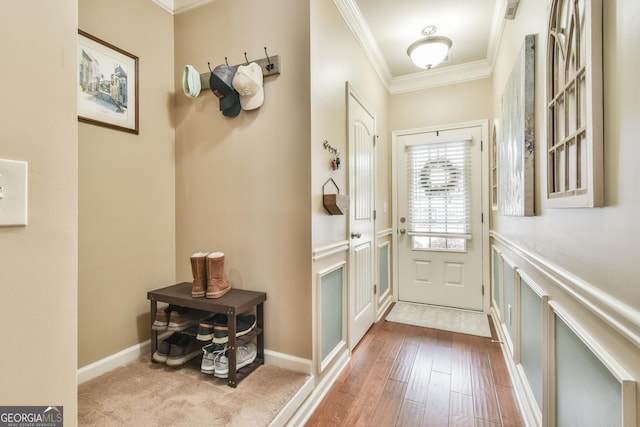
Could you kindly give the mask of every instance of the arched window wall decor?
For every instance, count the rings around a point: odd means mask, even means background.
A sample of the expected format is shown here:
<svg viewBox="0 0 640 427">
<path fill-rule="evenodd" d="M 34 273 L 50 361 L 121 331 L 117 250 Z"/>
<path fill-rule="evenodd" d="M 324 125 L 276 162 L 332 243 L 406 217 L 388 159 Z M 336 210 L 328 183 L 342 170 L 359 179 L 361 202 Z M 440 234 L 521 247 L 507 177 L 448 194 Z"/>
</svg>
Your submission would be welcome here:
<svg viewBox="0 0 640 427">
<path fill-rule="evenodd" d="M 594 207 L 603 205 L 603 130 L 602 79 L 602 0 L 554 0 L 549 14 L 548 40 L 546 74 L 547 83 L 547 194 L 550 207 Z"/>
</svg>

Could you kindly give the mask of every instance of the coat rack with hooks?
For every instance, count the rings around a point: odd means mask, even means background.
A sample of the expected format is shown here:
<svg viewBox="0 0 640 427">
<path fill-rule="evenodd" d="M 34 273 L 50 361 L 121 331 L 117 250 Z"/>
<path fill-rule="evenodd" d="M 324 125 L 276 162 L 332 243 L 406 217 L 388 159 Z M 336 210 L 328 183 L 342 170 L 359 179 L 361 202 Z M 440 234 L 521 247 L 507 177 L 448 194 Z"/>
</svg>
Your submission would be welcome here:
<svg viewBox="0 0 640 427">
<path fill-rule="evenodd" d="M 244 54 L 245 62 L 234 65 L 232 66 L 237 69 L 240 65 L 247 65 L 251 62 L 257 63 L 261 68 L 264 77 L 281 74 L 281 64 L 279 55 L 270 56 L 267 52 L 267 48 L 265 46 L 265 57 L 257 60 L 248 60 L 246 51 Z M 202 90 L 210 89 L 209 83 L 211 72 L 200 73 L 200 81 Z M 228 60 L 225 56 L 225 62 L 228 66 Z"/>
</svg>

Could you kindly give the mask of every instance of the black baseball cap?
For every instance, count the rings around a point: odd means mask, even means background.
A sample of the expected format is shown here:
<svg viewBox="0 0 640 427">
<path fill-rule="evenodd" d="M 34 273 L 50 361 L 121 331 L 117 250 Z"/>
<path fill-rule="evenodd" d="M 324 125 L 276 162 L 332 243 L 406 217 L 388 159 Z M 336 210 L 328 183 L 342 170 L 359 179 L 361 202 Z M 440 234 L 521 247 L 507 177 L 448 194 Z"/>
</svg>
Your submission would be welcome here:
<svg viewBox="0 0 640 427">
<path fill-rule="evenodd" d="M 241 112 L 241 106 L 239 94 L 233 87 L 232 83 L 236 70 L 231 66 L 223 64 L 215 67 L 211 73 L 209 84 L 212 91 L 219 99 L 220 109 L 225 117 L 235 117 Z"/>
</svg>

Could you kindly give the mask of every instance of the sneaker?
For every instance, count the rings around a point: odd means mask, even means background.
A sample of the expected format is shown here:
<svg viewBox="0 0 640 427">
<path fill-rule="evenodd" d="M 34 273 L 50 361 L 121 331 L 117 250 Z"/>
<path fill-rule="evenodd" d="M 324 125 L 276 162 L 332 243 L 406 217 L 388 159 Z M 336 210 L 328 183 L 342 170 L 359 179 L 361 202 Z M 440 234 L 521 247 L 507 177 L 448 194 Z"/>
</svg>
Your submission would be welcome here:
<svg viewBox="0 0 640 427">
<path fill-rule="evenodd" d="M 197 324 L 199 320 L 199 314 L 196 310 L 192 310 L 188 308 L 184 307 L 174 306 L 171 312 L 170 312 L 167 330 L 172 331 L 182 331 L 193 325 Z"/>
<path fill-rule="evenodd" d="M 226 324 L 227 320 L 227 316 L 223 314 L 218 314 L 214 315 L 199 322 L 196 339 L 202 341 L 211 341 L 214 336 L 214 322 Z"/>
<path fill-rule="evenodd" d="M 171 345 L 166 363 L 169 366 L 177 366 L 182 365 L 200 354 L 202 350 L 202 345 L 197 342 L 189 335 L 179 334 L 180 336 L 179 340 Z"/>
<path fill-rule="evenodd" d="M 215 360 L 219 355 L 223 353 L 227 350 L 227 346 L 222 344 L 209 344 L 202 348 L 203 352 L 204 352 L 201 364 L 201 372 L 208 374 L 214 374 L 215 366 Z"/>
<path fill-rule="evenodd" d="M 156 313 L 154 322 L 152 326 L 152 330 L 162 331 L 166 330 L 169 322 L 170 312 L 175 308 L 171 305 L 157 310 Z"/>
<path fill-rule="evenodd" d="M 256 316 L 252 314 L 248 315 L 238 315 L 236 318 L 236 338 L 247 334 L 256 326 Z M 226 315 L 224 321 L 214 321 L 214 336 L 212 340 L 213 343 L 228 343 L 228 325 Z"/>
<path fill-rule="evenodd" d="M 181 334 L 177 333 L 174 333 L 166 339 L 162 341 L 158 344 L 157 350 L 154 352 L 152 357 L 154 361 L 164 363 L 167 359 L 169 355 L 171 345 L 176 343 L 179 341 Z"/>
<path fill-rule="evenodd" d="M 257 356 L 257 348 L 255 343 L 249 342 L 248 344 L 238 347 L 236 354 L 236 371 L 254 362 Z M 220 378 L 228 378 L 229 369 L 228 364 L 228 359 L 224 352 L 220 352 L 216 357 L 214 364 L 214 376 Z"/>
</svg>

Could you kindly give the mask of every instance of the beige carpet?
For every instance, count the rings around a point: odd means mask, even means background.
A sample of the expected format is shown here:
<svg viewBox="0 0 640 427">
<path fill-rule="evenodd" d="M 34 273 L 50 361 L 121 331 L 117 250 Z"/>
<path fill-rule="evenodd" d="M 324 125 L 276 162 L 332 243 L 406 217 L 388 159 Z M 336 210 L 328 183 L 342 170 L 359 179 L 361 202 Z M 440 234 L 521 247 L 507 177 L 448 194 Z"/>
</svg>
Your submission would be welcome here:
<svg viewBox="0 0 640 427">
<path fill-rule="evenodd" d="M 399 323 L 403 323 L 407 324 L 460 333 L 485 337 L 491 337 L 490 330 L 488 321 L 488 317 L 485 313 L 472 311 L 433 306 L 422 304 L 418 304 L 398 302 L 387 316 L 385 320 Z"/>
<path fill-rule="evenodd" d="M 194 359 L 190 364 L 175 369 L 162 364 L 151 363 L 149 357 L 145 357 L 82 384 L 78 388 L 78 422 L 80 426 L 244 426 L 267 426 L 307 380 L 308 375 L 268 365 L 261 366 L 243 379 L 235 389 L 227 386 L 227 381 L 199 372 L 199 358 Z"/>
</svg>

